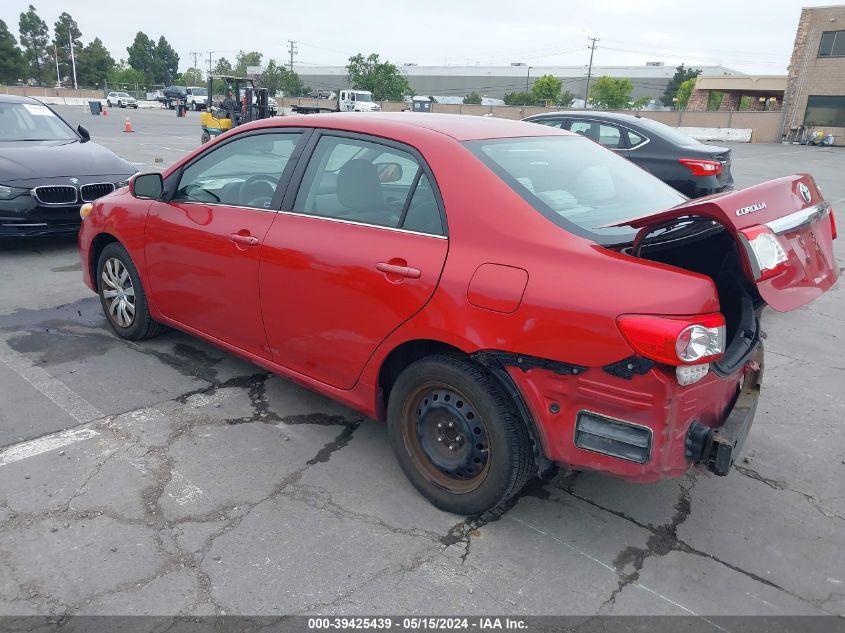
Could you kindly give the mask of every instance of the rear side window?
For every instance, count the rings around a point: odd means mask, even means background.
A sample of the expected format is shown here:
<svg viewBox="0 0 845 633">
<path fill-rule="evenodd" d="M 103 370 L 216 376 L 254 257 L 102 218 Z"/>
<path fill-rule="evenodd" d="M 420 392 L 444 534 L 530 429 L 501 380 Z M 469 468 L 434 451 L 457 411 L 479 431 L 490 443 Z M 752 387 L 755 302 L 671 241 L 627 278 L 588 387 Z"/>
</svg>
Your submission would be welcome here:
<svg viewBox="0 0 845 633">
<path fill-rule="evenodd" d="M 391 228 L 398 228 L 440 236 L 443 231 L 438 203 L 430 182 L 416 157 L 409 152 L 368 141 L 341 137 L 323 136 L 319 141 L 309 162 L 292 210 L 309 215 Z"/>
<path fill-rule="evenodd" d="M 552 118 L 537 118 L 530 122 L 537 123 L 551 127 L 559 128 L 563 128 L 564 119 Z"/>
<path fill-rule="evenodd" d="M 470 141 L 464 144 L 503 180 L 538 211 L 562 228 L 604 244 L 615 244 L 630 241 L 636 232 L 629 227 L 607 227 L 616 223 L 653 214 L 673 207 L 685 201 L 685 197 L 664 183 L 627 160 L 585 139 L 568 136 Z"/>
<path fill-rule="evenodd" d="M 629 148 L 634 148 L 644 143 L 646 139 L 641 135 L 634 132 L 630 130 L 626 130 L 627 138 L 628 138 Z"/>
</svg>

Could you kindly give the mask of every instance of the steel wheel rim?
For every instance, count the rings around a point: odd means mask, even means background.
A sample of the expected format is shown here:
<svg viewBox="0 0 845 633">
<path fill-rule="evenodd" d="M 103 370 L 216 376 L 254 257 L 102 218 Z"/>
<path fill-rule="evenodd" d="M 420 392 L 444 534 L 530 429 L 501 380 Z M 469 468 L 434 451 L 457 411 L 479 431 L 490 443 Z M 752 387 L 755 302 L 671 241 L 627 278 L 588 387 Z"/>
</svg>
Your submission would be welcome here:
<svg viewBox="0 0 845 633">
<path fill-rule="evenodd" d="M 473 403 L 463 394 L 452 386 L 436 383 L 428 383 L 416 389 L 406 401 L 401 422 L 404 440 L 407 452 L 418 471 L 430 482 L 454 494 L 464 494 L 474 491 L 485 481 L 491 466 L 490 441 L 487 426 Z"/>
<path fill-rule="evenodd" d="M 136 299 L 134 286 L 128 270 L 122 261 L 116 258 L 109 258 L 104 265 L 101 276 L 102 283 L 101 288 L 101 294 L 105 303 L 108 316 L 118 326 L 124 328 L 130 327 L 134 321 L 136 310 Z"/>
</svg>

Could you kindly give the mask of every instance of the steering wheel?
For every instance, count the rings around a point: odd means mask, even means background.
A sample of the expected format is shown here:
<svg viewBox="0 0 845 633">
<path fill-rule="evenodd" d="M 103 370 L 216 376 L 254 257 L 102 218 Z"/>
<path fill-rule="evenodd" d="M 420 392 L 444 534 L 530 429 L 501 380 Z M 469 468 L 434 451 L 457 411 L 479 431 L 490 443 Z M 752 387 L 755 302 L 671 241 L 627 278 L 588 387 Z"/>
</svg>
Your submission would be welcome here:
<svg viewBox="0 0 845 633">
<path fill-rule="evenodd" d="M 242 205 L 263 208 L 268 208 L 271 201 L 274 195 L 278 179 L 262 174 L 258 174 L 249 177 L 241 183 L 237 197 Z"/>
</svg>

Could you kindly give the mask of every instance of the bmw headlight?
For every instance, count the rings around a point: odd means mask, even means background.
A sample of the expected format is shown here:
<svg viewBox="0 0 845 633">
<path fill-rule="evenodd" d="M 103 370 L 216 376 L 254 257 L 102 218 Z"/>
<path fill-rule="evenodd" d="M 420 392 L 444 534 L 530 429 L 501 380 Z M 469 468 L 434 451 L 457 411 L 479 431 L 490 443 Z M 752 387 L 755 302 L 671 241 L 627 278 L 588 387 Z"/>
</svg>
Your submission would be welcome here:
<svg viewBox="0 0 845 633">
<path fill-rule="evenodd" d="M 0 200 L 10 200 L 20 196 L 27 195 L 29 194 L 29 189 L 23 188 L 0 185 Z"/>
</svg>

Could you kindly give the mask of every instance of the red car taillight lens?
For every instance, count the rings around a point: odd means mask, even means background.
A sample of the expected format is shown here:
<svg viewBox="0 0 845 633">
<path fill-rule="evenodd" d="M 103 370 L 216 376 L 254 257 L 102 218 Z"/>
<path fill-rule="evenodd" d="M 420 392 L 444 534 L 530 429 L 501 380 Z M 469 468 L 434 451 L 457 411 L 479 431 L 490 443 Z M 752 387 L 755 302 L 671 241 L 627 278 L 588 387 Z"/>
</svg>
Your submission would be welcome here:
<svg viewBox="0 0 845 633">
<path fill-rule="evenodd" d="M 693 176 L 708 176 L 717 175 L 722 172 L 722 164 L 718 161 L 699 159 L 679 159 L 679 162 L 690 170 Z"/>
<path fill-rule="evenodd" d="M 747 241 L 748 247 L 754 257 L 758 270 L 754 272 L 757 281 L 763 280 L 776 276 L 785 270 L 788 258 L 777 235 L 765 226 L 754 226 L 740 231 Z"/>
<path fill-rule="evenodd" d="M 719 357 L 724 353 L 725 343 L 725 320 L 721 313 L 708 314 L 686 317 L 644 315 L 622 315 L 617 321 L 621 332 L 633 349 L 641 355 L 658 362 L 676 366 L 689 364 L 706 363 Z"/>
<path fill-rule="evenodd" d="M 837 230 L 835 218 L 832 206 L 829 210 L 829 216 L 831 225 L 832 239 L 836 240 L 837 234 Z"/>
</svg>

